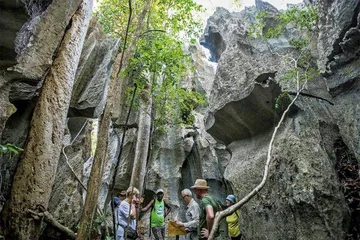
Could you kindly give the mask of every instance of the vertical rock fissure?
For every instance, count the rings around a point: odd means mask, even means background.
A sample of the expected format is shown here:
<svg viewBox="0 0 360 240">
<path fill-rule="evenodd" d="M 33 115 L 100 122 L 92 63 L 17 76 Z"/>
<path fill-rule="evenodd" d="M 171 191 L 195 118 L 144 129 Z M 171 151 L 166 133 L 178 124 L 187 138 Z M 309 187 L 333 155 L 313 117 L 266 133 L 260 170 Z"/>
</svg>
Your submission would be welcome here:
<svg viewBox="0 0 360 240">
<path fill-rule="evenodd" d="M 334 150 L 336 157 L 337 161 L 335 167 L 336 168 L 341 187 L 350 210 L 351 214 L 350 224 L 348 230 L 346 238 L 347 240 L 351 240 L 360 239 L 360 184 L 359 167 L 359 163 L 352 153 L 350 151 L 341 138 L 338 138 L 334 144 Z"/>
</svg>

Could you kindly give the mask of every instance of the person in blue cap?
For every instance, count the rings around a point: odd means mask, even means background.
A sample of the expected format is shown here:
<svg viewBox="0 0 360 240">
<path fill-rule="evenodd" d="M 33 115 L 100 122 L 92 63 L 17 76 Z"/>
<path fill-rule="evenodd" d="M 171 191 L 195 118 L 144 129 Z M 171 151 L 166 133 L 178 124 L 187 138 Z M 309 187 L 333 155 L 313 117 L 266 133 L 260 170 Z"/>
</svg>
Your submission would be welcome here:
<svg viewBox="0 0 360 240">
<path fill-rule="evenodd" d="M 119 197 L 114 197 L 113 202 L 114 204 L 114 208 L 116 208 L 120 205 L 121 201 Z"/>
<path fill-rule="evenodd" d="M 235 211 L 234 213 L 226 217 L 226 221 L 228 226 L 228 233 L 231 240 L 241 240 L 242 236 L 239 226 L 239 215 L 238 211 Z M 226 206 L 229 207 L 236 203 L 236 199 L 234 195 L 228 195 L 226 198 Z"/>
</svg>

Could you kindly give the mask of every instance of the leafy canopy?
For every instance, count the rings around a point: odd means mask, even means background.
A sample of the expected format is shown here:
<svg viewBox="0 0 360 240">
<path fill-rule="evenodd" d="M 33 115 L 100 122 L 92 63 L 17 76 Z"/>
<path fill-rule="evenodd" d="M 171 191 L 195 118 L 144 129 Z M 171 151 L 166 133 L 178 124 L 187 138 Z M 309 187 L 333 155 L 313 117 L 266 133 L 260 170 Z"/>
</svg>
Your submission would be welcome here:
<svg viewBox="0 0 360 240">
<path fill-rule="evenodd" d="M 257 23 L 250 26 L 249 32 L 249 36 L 255 37 L 272 38 L 279 38 L 285 29 L 288 24 L 293 24 L 294 28 L 308 32 L 313 31 L 316 23 L 319 18 L 315 7 L 308 6 L 302 9 L 298 7 L 294 6 L 285 11 L 280 12 L 277 16 L 266 11 L 262 11 L 258 13 L 255 17 Z M 270 28 L 264 31 L 266 24 L 266 18 L 271 18 L 277 23 L 275 27 Z"/>
<path fill-rule="evenodd" d="M 181 83 L 193 70 L 192 62 L 190 56 L 183 51 L 185 42 L 194 42 L 199 36 L 200 30 L 202 29 L 200 23 L 194 20 L 193 13 L 201 11 L 201 7 L 191 0 L 154 0 L 151 6 L 146 23 L 139 40 L 137 42 L 135 56 L 131 59 L 129 64 L 123 73 L 123 77 L 132 78 L 140 90 L 147 88 L 151 89 L 154 114 L 153 118 L 155 125 L 159 129 L 168 124 L 192 124 L 194 120 L 191 111 L 199 105 L 205 102 L 203 97 L 198 93 L 190 89 L 181 88 Z M 103 0 L 98 12 L 97 16 L 100 22 L 103 26 L 105 32 L 123 39 L 129 12 L 127 5 L 127 1 L 121 0 Z M 130 102 L 130 97 L 135 89 L 132 87 L 127 90 L 128 102 Z M 130 30 L 130 36 L 134 30 L 136 18 L 134 16 Z M 137 1 L 135 9 L 139 9 L 145 1 Z"/>
</svg>

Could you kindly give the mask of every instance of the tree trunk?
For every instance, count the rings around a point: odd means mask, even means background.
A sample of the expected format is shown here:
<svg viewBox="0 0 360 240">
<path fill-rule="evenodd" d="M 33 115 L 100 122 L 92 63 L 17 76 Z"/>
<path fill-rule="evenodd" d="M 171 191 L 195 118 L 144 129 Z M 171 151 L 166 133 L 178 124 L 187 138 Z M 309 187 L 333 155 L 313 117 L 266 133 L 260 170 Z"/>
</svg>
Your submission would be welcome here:
<svg viewBox="0 0 360 240">
<path fill-rule="evenodd" d="M 143 186 L 146 172 L 146 167 L 148 152 L 150 138 L 151 120 L 152 100 L 150 90 L 150 86 L 147 88 L 142 90 L 140 96 L 140 106 L 139 108 L 140 114 L 138 126 L 137 139 L 134 163 L 132 172 L 130 185 L 135 187 L 139 189 L 141 194 L 143 190 Z"/>
<path fill-rule="evenodd" d="M 33 218 L 28 214 L 28 210 L 47 209 L 55 176 L 62 145 L 62 142 L 74 79 L 91 14 L 92 6 L 92 0 L 84 0 L 73 16 L 71 26 L 67 31 L 59 48 L 58 54 L 48 74 L 45 79 L 44 84 L 33 114 L 29 135 L 22 158 L 17 168 L 11 191 L 11 196 L 6 205 L 5 214 L 5 229 L 6 239 L 31 240 L 39 239 L 41 221 Z"/>
<path fill-rule="evenodd" d="M 118 93 L 117 90 L 117 86 L 121 83 L 123 79 L 119 78 L 119 74 L 122 70 L 122 66 L 127 66 L 129 62 L 130 58 L 134 54 L 136 42 L 139 37 L 143 22 L 150 7 L 151 0 L 148 0 L 144 6 L 143 10 L 139 18 L 138 24 L 131 43 L 126 52 L 120 53 L 117 55 L 110 81 L 108 100 L 101 118 L 99 131 L 97 145 L 90 175 L 83 213 L 80 222 L 80 228 L 77 234 L 77 240 L 84 240 L 88 238 L 90 228 L 95 212 L 99 191 L 104 170 L 108 141 L 108 132 L 109 132 L 113 109 L 116 104 L 115 100 Z M 123 55 L 123 57 L 119 56 Z"/>
</svg>

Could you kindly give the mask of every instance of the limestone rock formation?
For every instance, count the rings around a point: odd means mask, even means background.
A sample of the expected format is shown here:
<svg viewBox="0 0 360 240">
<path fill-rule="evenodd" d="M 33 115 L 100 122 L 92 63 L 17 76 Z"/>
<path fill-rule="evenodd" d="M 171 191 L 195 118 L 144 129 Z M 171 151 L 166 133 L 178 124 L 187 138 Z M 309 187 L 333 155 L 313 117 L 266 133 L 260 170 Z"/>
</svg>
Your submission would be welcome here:
<svg viewBox="0 0 360 240">
<path fill-rule="evenodd" d="M 336 1 L 315 1 L 320 15 L 317 49 L 312 52 L 318 61 L 319 69 L 324 70 L 324 66 L 332 69 L 309 84 L 282 125 L 276 138 L 272 156 L 273 161 L 268 182 L 263 190 L 241 210 L 242 231 L 246 239 L 342 239 L 360 234 L 357 229 L 359 213 L 351 203 L 354 199 L 342 191 L 343 182 L 338 174 L 341 157 L 333 154 L 339 143 L 346 149 L 348 162 L 352 162 L 353 168 L 358 169 L 358 162 L 350 160 L 359 158 L 359 121 L 358 110 L 359 86 L 358 81 L 359 75 L 357 50 L 360 44 L 358 40 L 358 25 L 352 21 L 357 18 L 359 1 L 344 2 Z M 288 43 L 292 36 L 289 31 L 281 37 L 281 42 L 273 39 L 267 41 L 248 39 L 247 28 L 254 17 L 246 18 L 241 16 L 250 16 L 260 9 L 246 8 L 242 13 L 230 13 L 221 8 L 209 19 L 205 34 L 204 46 L 208 46 L 218 61 L 218 66 L 209 102 L 209 111 L 206 124 L 208 131 L 216 139 L 226 144 L 231 153 L 231 158 L 223 176 L 229 182 L 237 197 L 242 198 L 253 189 L 261 180 L 272 130 L 277 122 L 279 113 L 274 109 L 274 102 L 286 86 L 279 78 L 291 69 L 275 51 L 289 57 L 296 56 L 296 52 Z M 360 175 L 354 170 L 353 181 L 358 181 Z M 221 43 L 217 49 L 215 43 L 219 43 L 220 38 Z M 234 21 L 240 26 L 234 28 Z M 234 32 L 228 29 L 239 29 Z M 263 1 L 257 1 L 257 5 Z"/>
<path fill-rule="evenodd" d="M 68 128 L 65 134 L 63 153 L 61 156 L 57 171 L 57 174 L 53 188 L 51 198 L 49 204 L 49 211 L 59 222 L 75 231 L 80 218 L 83 204 L 83 198 L 82 193 L 86 192 L 81 186 L 77 179 L 83 180 L 83 166 L 86 160 L 91 159 L 91 139 L 90 135 L 92 130 L 91 121 L 85 118 L 78 117 L 76 118 L 70 118 L 68 122 Z M 42 239 L 63 239 L 68 237 L 59 232 L 50 225 L 48 225 L 43 229 Z"/>
<path fill-rule="evenodd" d="M 263 190 L 241 209 L 241 230 L 247 239 L 344 239 L 352 234 L 359 236 L 359 207 L 356 192 L 359 177 L 360 133 L 359 77 L 360 27 L 360 0 L 314 0 L 309 2 L 318 8 L 319 17 L 318 30 L 312 40 L 312 56 L 322 74 L 309 83 L 282 125 L 276 139 L 273 151 L 273 162 L 268 182 Z M 276 25 L 277 9 L 262 0 L 256 0 L 256 7 L 247 8 L 239 13 L 231 13 L 220 7 L 209 20 L 200 43 L 210 50 L 210 62 L 202 46 L 193 46 L 188 49 L 193 58 L 196 74 L 184 80 L 183 87 L 195 89 L 203 93 L 209 103 L 196 109 L 196 120 L 193 126 L 182 128 L 168 126 L 166 134 L 159 134 L 152 140 L 146 178 L 145 203 L 151 199 L 155 190 L 160 187 L 165 190 L 165 196 L 174 208 L 171 217 L 183 217 L 180 209 L 184 207 L 180 192 L 183 188 L 189 188 L 197 178 L 206 178 L 211 188 L 210 193 L 223 202 L 226 195 L 233 192 L 240 199 L 260 182 L 272 131 L 282 112 L 275 109 L 276 99 L 287 89 L 292 95 L 297 90 L 278 80 L 292 68 L 281 55 L 293 57 L 299 53 L 289 42 L 303 34 L 289 27 L 279 39 L 252 39 L 248 37 L 249 26 L 256 21 L 255 14 L 263 10 L 271 12 L 266 21 L 266 28 Z M 42 80 L 52 61 L 78 0 L 22 1 L 5 0 L 0 19 L 0 50 L 3 55 L 0 61 L 0 134 L 3 142 L 10 142 L 22 147 L 26 139 L 34 104 L 42 85 Z M 92 20 L 83 50 L 70 106 L 68 128 L 64 142 L 68 162 L 86 184 L 92 162 L 89 146 L 89 125 L 79 135 L 73 145 L 69 145 L 88 118 L 97 118 L 102 112 L 105 104 L 106 88 L 119 41 L 104 35 L 97 23 Z M 61 222 L 75 230 L 85 195 L 62 154 L 49 208 L 52 214 Z M 128 187 L 133 164 L 137 130 L 137 112 L 132 112 L 130 119 L 131 128 L 127 129 L 118 172 L 116 176 L 115 190 L 120 191 Z M 110 198 L 108 190 L 119 155 L 123 131 L 122 127 L 124 116 L 120 116 L 120 121 L 113 125 L 109 133 L 110 139 L 108 150 L 109 163 L 105 170 L 98 202 L 106 211 Z M 0 197 L 0 212 L 3 201 L 7 199 L 18 158 L 13 156 L 0 156 L 0 173 L 2 177 Z M 46 225 L 43 239 L 63 239 L 61 235 Z M 345 186 L 352 191 L 343 192 Z"/>
<path fill-rule="evenodd" d="M 72 96 L 71 109 L 70 111 L 76 116 L 84 116 L 94 118 L 98 118 L 101 114 L 104 108 L 107 94 L 105 90 L 107 88 L 114 60 L 119 47 L 119 40 L 117 39 L 110 38 L 103 33 L 100 24 L 93 19 L 90 25 L 82 53 L 76 77 L 75 84 Z"/>
<path fill-rule="evenodd" d="M 12 143 L 20 147 L 24 146 L 29 130 L 29 123 L 38 94 L 42 86 L 43 80 L 54 57 L 57 53 L 57 49 L 67 29 L 68 23 L 75 11 L 80 0 L 75 1 L 55 1 L 5 1 L 1 3 L 1 36 L 7 36 L 0 39 L 1 60 L 0 65 L 0 129 L 1 143 Z M 100 114 L 104 106 L 104 89 L 107 84 L 112 65 L 113 55 L 119 45 L 119 40 L 107 37 L 103 34 L 100 26 L 94 20 L 88 33 L 82 56 L 82 62 L 77 71 L 77 94 L 74 108 L 77 116 L 88 116 L 93 117 Z M 82 191 L 66 164 L 60 164 L 58 174 L 49 208 L 54 217 L 61 220 L 66 225 L 75 229 L 81 211 L 82 197 Z M 0 154 L 1 189 L 0 194 L 0 210 L 9 196 L 9 191 L 18 162 L 19 156 Z M 66 148 L 70 163 L 75 169 L 79 177 L 82 178 L 83 165 L 89 157 L 90 149 L 84 142 L 76 142 L 74 146 L 70 146 Z M 82 94 L 84 86 L 92 89 L 97 94 L 86 97 Z M 70 126 L 78 126 L 84 120 L 76 117 L 69 120 Z M 65 209 L 71 209 L 68 215 L 61 213 Z M 53 231 L 47 232 L 50 237 Z M 59 161 L 65 160 L 63 155 Z M 73 134 L 75 128 L 70 130 Z"/>
</svg>

